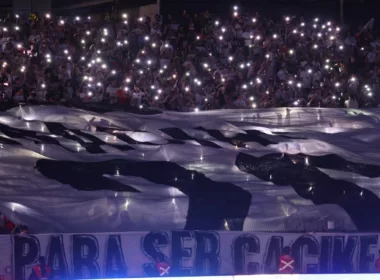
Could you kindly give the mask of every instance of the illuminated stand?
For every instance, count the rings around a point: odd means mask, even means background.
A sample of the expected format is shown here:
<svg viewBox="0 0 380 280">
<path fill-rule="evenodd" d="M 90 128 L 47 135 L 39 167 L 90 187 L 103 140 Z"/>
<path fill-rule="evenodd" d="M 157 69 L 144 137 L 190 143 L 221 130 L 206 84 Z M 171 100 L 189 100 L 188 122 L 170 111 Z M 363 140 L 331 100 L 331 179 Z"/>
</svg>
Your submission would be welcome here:
<svg viewBox="0 0 380 280">
<path fill-rule="evenodd" d="M 230 276 L 214 276 L 206 277 L 208 276 L 200 277 L 164 277 L 165 279 L 172 280 L 190 280 L 195 278 L 199 278 L 203 280 L 321 280 L 323 277 L 323 280 L 356 280 L 359 278 L 363 280 L 376 280 L 380 279 L 380 274 L 287 274 L 285 275 L 252 275 Z M 113 278 L 111 279 L 100 279 L 103 280 L 151 280 L 155 278 Z"/>
</svg>

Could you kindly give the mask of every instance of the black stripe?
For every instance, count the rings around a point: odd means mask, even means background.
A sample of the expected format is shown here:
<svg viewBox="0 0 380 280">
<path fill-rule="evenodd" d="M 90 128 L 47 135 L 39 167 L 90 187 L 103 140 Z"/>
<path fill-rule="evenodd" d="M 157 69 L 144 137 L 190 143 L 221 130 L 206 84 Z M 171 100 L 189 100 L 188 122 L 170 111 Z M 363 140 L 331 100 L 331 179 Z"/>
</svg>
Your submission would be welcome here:
<svg viewBox="0 0 380 280">
<path fill-rule="evenodd" d="M 47 144 L 56 145 L 61 147 L 68 151 L 73 152 L 72 151 L 61 145 L 61 143 L 56 139 L 47 135 L 46 133 L 32 131 L 30 130 L 25 130 L 11 127 L 0 123 L 0 131 L 7 136 L 11 138 L 19 138 L 23 139 L 28 140 L 34 139 L 35 144 Z M 9 144 L 16 144 L 12 141 L 14 140 L 10 141 L 7 138 Z"/>
<path fill-rule="evenodd" d="M 160 129 L 160 130 L 174 139 L 182 141 L 191 140 L 192 140 L 197 142 L 203 146 L 215 148 L 221 148 L 220 146 L 216 144 L 211 141 L 206 140 L 202 139 L 197 139 L 190 136 L 181 129 L 172 127 L 173 128 L 166 128 Z"/>
<path fill-rule="evenodd" d="M 91 143 L 83 141 L 80 137 L 75 136 L 68 133 L 66 128 L 61 124 L 60 123 L 46 122 L 45 124 L 51 133 L 58 135 L 65 138 L 76 142 L 86 149 L 88 153 L 95 154 L 105 153 L 105 152 L 100 146 L 95 143 Z"/>
<path fill-rule="evenodd" d="M 227 137 L 222 134 L 219 130 L 210 129 L 206 129 L 202 127 L 197 127 L 196 129 L 204 131 L 217 140 L 223 142 L 228 143 L 235 146 L 244 148 L 245 146 L 246 148 L 246 142 L 256 142 L 264 146 L 266 146 L 272 144 L 277 144 L 277 142 L 273 142 L 265 138 L 263 133 L 259 131 L 255 130 L 246 130 L 246 134 L 239 133 L 231 137 Z"/>
<path fill-rule="evenodd" d="M 79 130 L 71 129 L 73 130 L 69 130 L 74 133 L 91 141 L 92 141 L 92 143 L 99 146 L 102 145 L 106 145 L 111 146 L 121 151 L 124 151 L 133 150 L 134 148 L 128 145 L 118 145 L 109 143 L 101 140 L 95 136 L 84 132 Z M 111 134 L 110 137 L 113 137 Z"/>
<path fill-rule="evenodd" d="M 19 142 L 15 141 L 15 140 L 0 136 L 0 144 L 16 145 L 22 145 Z"/>
<path fill-rule="evenodd" d="M 115 175 L 117 169 L 120 175 L 140 177 L 157 184 L 162 184 L 175 187 L 188 196 L 189 200 L 189 208 L 187 218 L 186 229 L 193 230 L 216 230 L 223 229 L 224 225 L 224 220 L 234 220 L 231 230 L 242 230 L 244 220 L 248 213 L 251 201 L 251 194 L 239 187 L 230 183 L 218 182 L 213 181 L 201 173 L 188 170 L 175 163 L 169 162 L 143 162 L 127 160 L 114 160 L 102 162 L 90 162 L 92 163 L 46 160 L 38 160 L 36 164 L 37 170 L 45 176 L 51 179 L 57 180 L 63 184 L 68 184 L 79 190 L 102 190 L 133 191 L 130 186 L 121 187 L 119 182 L 107 178 L 103 176 L 104 174 Z"/>
<path fill-rule="evenodd" d="M 115 136 L 120 140 L 125 142 L 129 144 L 151 145 L 157 146 L 161 146 L 161 144 L 157 144 L 149 142 L 140 142 L 132 138 L 125 134 L 124 130 L 120 128 L 113 128 L 96 126 L 97 131 L 103 132 Z M 168 140 L 168 144 L 185 144 L 183 143 L 185 142 L 176 140 L 166 139 L 167 142 Z M 138 132 L 143 132 L 147 133 L 149 132 L 141 131 L 135 131 Z"/>
<path fill-rule="evenodd" d="M 311 200 L 315 205 L 326 204 L 336 204 L 342 207 L 348 214 L 358 229 L 362 231 L 374 231 L 380 230 L 380 216 L 375 213 L 380 213 L 380 199 L 370 191 L 362 188 L 353 183 L 343 180 L 337 180 L 330 177 L 316 168 L 313 164 L 334 167 L 342 170 L 351 164 L 351 171 L 365 173 L 374 175 L 376 168 L 372 170 L 372 166 L 355 164 L 339 159 L 335 156 L 313 157 L 310 165 L 305 165 L 305 156 L 303 155 L 271 154 L 260 157 L 256 157 L 242 153 L 238 153 L 236 160 L 236 166 L 242 171 L 250 173 L 264 181 L 270 181 L 277 185 L 284 186 L 291 185 L 297 193 L 303 198 Z"/>
</svg>

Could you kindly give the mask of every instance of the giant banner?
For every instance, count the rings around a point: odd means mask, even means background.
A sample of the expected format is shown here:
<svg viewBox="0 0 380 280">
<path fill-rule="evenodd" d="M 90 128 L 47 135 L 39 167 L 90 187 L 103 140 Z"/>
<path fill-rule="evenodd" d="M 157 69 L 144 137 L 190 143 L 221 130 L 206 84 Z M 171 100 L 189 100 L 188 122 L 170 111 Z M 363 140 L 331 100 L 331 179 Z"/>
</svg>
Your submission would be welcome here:
<svg viewBox="0 0 380 280">
<path fill-rule="evenodd" d="M 160 231 L 156 232 L 113 233 L 109 234 L 62 234 L 27 236 L 0 236 L 0 247 L 2 251 L 0 258 L 0 278 L 19 280 L 27 279 L 40 256 L 44 256 L 49 264 L 60 279 L 142 277 L 179 276 L 258 274 L 262 273 L 271 274 L 278 272 L 278 262 L 282 247 L 290 245 L 295 262 L 295 268 L 297 273 L 350 273 L 355 272 L 366 273 L 375 271 L 375 261 L 379 253 L 379 234 L 291 234 L 194 231 L 179 231 L 169 232 Z"/>
</svg>

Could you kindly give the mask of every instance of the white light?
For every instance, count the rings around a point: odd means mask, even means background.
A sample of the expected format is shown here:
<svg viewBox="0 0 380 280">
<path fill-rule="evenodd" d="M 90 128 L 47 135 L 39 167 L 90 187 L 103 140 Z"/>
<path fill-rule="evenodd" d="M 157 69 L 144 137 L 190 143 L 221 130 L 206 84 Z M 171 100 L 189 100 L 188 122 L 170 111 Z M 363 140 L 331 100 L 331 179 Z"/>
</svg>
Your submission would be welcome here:
<svg viewBox="0 0 380 280">
<path fill-rule="evenodd" d="M 318 48 L 318 45 L 316 44 L 314 44 L 313 48 L 316 49 Z"/>
<path fill-rule="evenodd" d="M 63 25 L 65 24 L 64 20 L 60 20 L 60 24 Z"/>
<path fill-rule="evenodd" d="M 285 21 L 290 21 L 290 17 L 285 17 Z"/>
<path fill-rule="evenodd" d="M 145 41 L 149 41 L 150 37 L 149 39 L 149 36 L 145 36 L 144 39 Z"/>
<path fill-rule="evenodd" d="M 122 16 L 123 18 L 127 18 L 128 16 L 128 15 L 124 13 Z"/>
<path fill-rule="evenodd" d="M 223 40 L 223 36 L 219 36 L 219 40 Z"/>
<path fill-rule="evenodd" d="M 219 21 L 215 21 L 215 25 L 218 26 L 219 25 Z"/>
<path fill-rule="evenodd" d="M 199 112 L 199 109 L 197 108 L 194 109 L 195 112 Z"/>
<path fill-rule="evenodd" d="M 310 69 L 308 69 L 308 73 L 311 74 L 312 72 L 312 70 Z"/>
<path fill-rule="evenodd" d="M 302 84 L 301 86 L 301 83 L 297 83 L 297 87 L 300 88 L 301 88 Z"/>
<path fill-rule="evenodd" d="M 15 29 L 16 31 L 20 30 L 19 26 L 15 26 Z"/>
<path fill-rule="evenodd" d="M 345 49 L 344 48 L 343 45 L 339 46 L 340 51 L 341 50 Z"/>
<path fill-rule="evenodd" d="M 229 56 L 228 60 L 231 61 L 233 61 L 233 57 L 231 56 Z"/>
<path fill-rule="evenodd" d="M 139 105 L 139 109 L 142 109 L 143 107 L 143 105 Z"/>
<path fill-rule="evenodd" d="M 88 92 L 88 96 L 92 96 L 94 94 L 91 92 L 92 91 Z"/>
<path fill-rule="evenodd" d="M 17 44 L 17 48 L 19 49 L 23 47 L 22 46 L 21 44 Z"/>
<path fill-rule="evenodd" d="M 80 21 L 80 17 L 78 15 L 75 19 L 76 21 Z"/>
<path fill-rule="evenodd" d="M 320 33 L 318 33 L 317 36 L 320 37 L 323 35 Z"/>
<path fill-rule="evenodd" d="M 340 85 L 340 83 L 338 81 L 336 84 L 335 82 L 335 87 L 339 87 Z"/>
<path fill-rule="evenodd" d="M 256 23 L 255 22 L 257 21 L 256 18 L 252 18 L 252 22 Z"/>
<path fill-rule="evenodd" d="M 46 18 L 50 19 L 49 18 L 52 16 L 50 14 L 46 14 Z"/>
<path fill-rule="evenodd" d="M 46 86 L 44 83 L 40 86 L 43 88 L 47 87 Z"/>
<path fill-rule="evenodd" d="M 235 11 L 238 10 L 238 6 L 234 6 L 233 8 Z"/>
<path fill-rule="evenodd" d="M 292 49 L 288 51 L 290 52 L 289 53 L 292 55 L 294 52 L 294 50 Z"/>
<path fill-rule="evenodd" d="M 4 32 L 7 32 L 8 30 L 5 26 L 3 29 Z"/>
<path fill-rule="evenodd" d="M 277 34 L 273 34 L 273 38 L 276 39 L 278 37 Z"/>
</svg>

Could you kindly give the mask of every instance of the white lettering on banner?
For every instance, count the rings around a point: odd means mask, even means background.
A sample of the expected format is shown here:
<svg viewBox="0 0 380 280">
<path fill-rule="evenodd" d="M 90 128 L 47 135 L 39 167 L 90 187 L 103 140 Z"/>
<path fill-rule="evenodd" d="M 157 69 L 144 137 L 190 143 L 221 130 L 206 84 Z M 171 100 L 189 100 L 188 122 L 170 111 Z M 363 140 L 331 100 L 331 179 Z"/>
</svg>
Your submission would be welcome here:
<svg viewBox="0 0 380 280">
<path fill-rule="evenodd" d="M 158 231 L 158 232 L 107 234 L 76 234 L 21 236 L 0 236 L 1 255 L 0 260 L 0 270 L 5 271 L 4 280 L 28 279 L 33 266 L 37 264 L 38 257 L 45 256 L 47 262 L 61 279 L 105 278 L 179 276 L 237 275 L 267 273 L 272 274 L 279 272 L 281 249 L 285 246 L 290 246 L 294 262 L 287 264 L 295 269 L 295 273 L 328 273 L 375 272 L 375 264 L 379 248 L 379 239 L 377 234 L 316 234 L 312 235 L 292 234 L 280 234 L 196 231 L 176 231 L 170 232 Z"/>
</svg>

